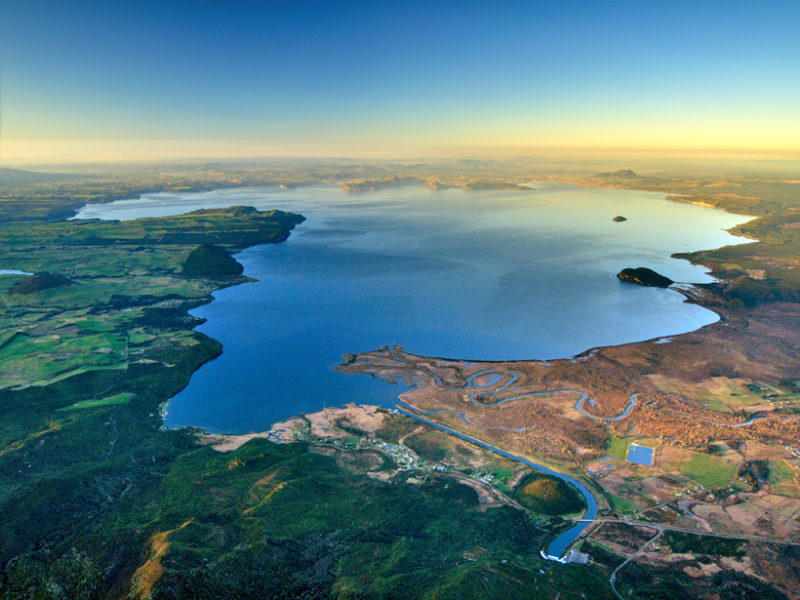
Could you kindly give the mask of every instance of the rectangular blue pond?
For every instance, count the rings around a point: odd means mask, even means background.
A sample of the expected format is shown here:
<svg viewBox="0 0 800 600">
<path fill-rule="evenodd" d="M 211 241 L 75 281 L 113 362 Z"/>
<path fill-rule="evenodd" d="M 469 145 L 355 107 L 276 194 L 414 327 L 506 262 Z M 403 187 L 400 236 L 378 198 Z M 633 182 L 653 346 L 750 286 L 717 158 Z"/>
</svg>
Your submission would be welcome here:
<svg viewBox="0 0 800 600">
<path fill-rule="evenodd" d="M 652 466 L 654 461 L 654 456 L 655 452 L 654 449 L 634 444 L 630 444 L 627 456 L 627 461 L 632 463 Z"/>
</svg>

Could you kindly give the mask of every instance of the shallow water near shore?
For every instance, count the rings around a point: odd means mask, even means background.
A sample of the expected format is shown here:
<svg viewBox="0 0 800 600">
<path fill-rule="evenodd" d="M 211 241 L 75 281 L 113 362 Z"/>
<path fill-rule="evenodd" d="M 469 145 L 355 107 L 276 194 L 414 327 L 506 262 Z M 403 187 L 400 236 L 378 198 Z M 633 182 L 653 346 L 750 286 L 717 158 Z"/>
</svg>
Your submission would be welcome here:
<svg viewBox="0 0 800 600">
<path fill-rule="evenodd" d="M 308 218 L 285 243 L 250 248 L 236 256 L 254 282 L 217 291 L 213 302 L 192 312 L 208 321 L 198 329 L 223 343 L 223 355 L 196 371 L 188 386 L 169 403 L 167 426 L 199 425 L 211 432 L 240 433 L 266 429 L 277 420 L 349 402 L 393 405 L 404 388 L 366 377 L 341 374 L 333 370 L 345 355 L 396 343 L 414 354 L 478 360 L 545 359 L 568 357 L 595 346 L 612 345 L 693 331 L 718 319 L 711 311 L 685 303 L 679 292 L 620 283 L 615 274 L 625 267 L 647 266 L 679 282 L 710 282 L 702 268 L 670 257 L 672 253 L 746 242 L 723 231 L 748 217 L 666 200 L 661 193 L 535 185 L 536 190 L 469 192 L 458 190 L 433 191 L 420 187 L 403 187 L 351 195 L 333 186 L 303 187 L 287 191 L 274 188 L 234 188 L 202 193 L 148 194 L 139 199 L 84 207 L 78 217 L 120 219 L 177 214 L 201 208 L 242 205 L 299 212 Z M 626 223 L 612 222 L 614 215 L 625 215 Z"/>
</svg>

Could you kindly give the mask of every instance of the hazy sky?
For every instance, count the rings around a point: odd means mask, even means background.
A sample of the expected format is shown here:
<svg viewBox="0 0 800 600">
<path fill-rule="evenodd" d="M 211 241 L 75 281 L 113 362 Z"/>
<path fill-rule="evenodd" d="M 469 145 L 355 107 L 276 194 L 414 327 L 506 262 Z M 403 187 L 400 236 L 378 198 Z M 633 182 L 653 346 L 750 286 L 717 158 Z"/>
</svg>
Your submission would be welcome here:
<svg viewBox="0 0 800 600">
<path fill-rule="evenodd" d="M 283 155 L 380 157 L 518 154 L 545 148 L 739 152 L 800 156 L 800 2 L 521 2 L 244 2 L 160 2 L 0 0 L 0 65 L 2 112 L 2 161 Z"/>
</svg>

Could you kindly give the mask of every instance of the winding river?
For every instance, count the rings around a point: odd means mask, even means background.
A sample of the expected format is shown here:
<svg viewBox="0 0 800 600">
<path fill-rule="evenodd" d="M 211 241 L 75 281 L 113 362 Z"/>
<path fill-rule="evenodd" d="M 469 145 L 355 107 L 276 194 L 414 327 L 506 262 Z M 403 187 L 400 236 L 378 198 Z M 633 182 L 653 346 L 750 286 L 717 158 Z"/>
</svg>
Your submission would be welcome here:
<svg viewBox="0 0 800 600">
<path fill-rule="evenodd" d="M 416 365 L 401 355 L 402 349 L 394 346 L 387 349 L 390 355 L 396 361 L 421 371 L 431 378 L 437 387 L 449 390 L 460 390 L 475 389 L 466 396 L 468 401 L 482 408 L 494 408 L 511 401 L 527 397 L 538 397 L 566 393 L 579 395 L 575 407 L 584 417 L 603 422 L 615 422 L 626 418 L 636 405 L 637 392 L 631 394 L 627 406 L 617 416 L 603 417 L 589 413 L 582 407 L 585 401 L 595 404 L 587 393 L 577 390 L 564 389 L 524 392 L 490 401 L 483 400 L 487 396 L 493 398 L 506 390 L 520 378 L 513 370 L 493 368 L 479 371 L 468 376 L 462 386 L 445 384 L 436 372 Z M 487 430 L 499 430 L 520 433 L 526 430 L 525 426 L 517 428 L 487 427 L 471 422 L 464 412 L 450 409 L 424 410 L 402 401 L 395 406 L 399 412 L 469 442 L 558 478 L 575 487 L 587 501 L 587 511 L 582 519 L 556 537 L 543 555 L 546 559 L 565 563 L 565 554 L 570 545 L 576 540 L 596 516 L 598 507 L 593 495 L 588 488 L 575 479 L 536 463 L 524 457 L 501 449 L 479 439 L 426 418 L 422 415 L 433 415 L 445 413 L 455 414 L 469 427 Z M 747 427 L 765 417 L 756 416 L 740 423 L 724 423 L 705 419 L 701 420 L 715 425 L 729 427 Z M 476 399 L 479 394 L 482 400 Z"/>
<path fill-rule="evenodd" d="M 582 521 L 578 521 L 575 525 L 558 535 L 549 545 L 545 559 L 563 562 L 565 553 L 568 548 L 591 523 L 597 514 L 598 508 L 595 498 L 585 486 L 573 478 L 534 462 L 522 456 L 517 455 L 487 443 L 483 441 L 425 418 L 411 411 L 398 407 L 398 411 L 414 419 L 471 443 L 487 449 L 500 455 L 562 480 L 578 489 L 586 501 L 587 509 Z"/>
</svg>

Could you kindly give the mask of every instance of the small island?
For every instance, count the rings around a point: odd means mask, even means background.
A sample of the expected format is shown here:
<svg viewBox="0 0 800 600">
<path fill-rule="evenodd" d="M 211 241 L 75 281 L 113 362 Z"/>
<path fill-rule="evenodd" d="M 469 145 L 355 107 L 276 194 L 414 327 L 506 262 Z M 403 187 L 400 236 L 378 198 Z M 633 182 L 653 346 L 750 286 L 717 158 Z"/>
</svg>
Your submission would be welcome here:
<svg viewBox="0 0 800 600">
<path fill-rule="evenodd" d="M 627 218 L 623 216 L 619 215 L 616 215 L 612 220 L 617 223 L 619 223 L 627 221 Z"/>
<path fill-rule="evenodd" d="M 601 179 L 619 179 L 628 180 L 637 179 L 640 177 L 637 173 L 630 169 L 620 169 L 613 172 L 605 172 L 597 173 L 594 177 Z"/>
<path fill-rule="evenodd" d="M 646 267 L 640 267 L 636 268 L 625 268 L 616 275 L 621 280 L 626 281 L 650 287 L 660 287 L 665 288 L 674 283 L 672 280 Z"/>
</svg>

